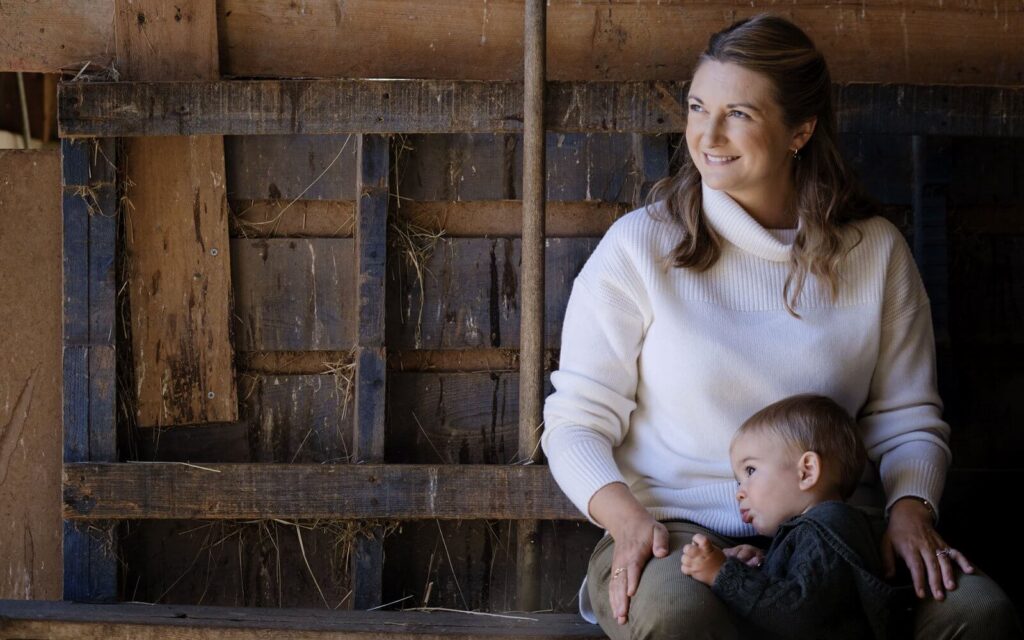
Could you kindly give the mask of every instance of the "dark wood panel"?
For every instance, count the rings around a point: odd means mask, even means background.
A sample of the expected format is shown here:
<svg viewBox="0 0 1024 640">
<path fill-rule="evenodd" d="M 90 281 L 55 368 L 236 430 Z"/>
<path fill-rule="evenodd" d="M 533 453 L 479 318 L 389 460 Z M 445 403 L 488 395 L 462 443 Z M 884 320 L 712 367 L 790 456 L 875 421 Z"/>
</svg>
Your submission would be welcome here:
<svg viewBox="0 0 1024 640">
<path fill-rule="evenodd" d="M 392 251 L 391 267 L 395 284 L 389 298 L 389 347 L 401 349 L 426 349 L 500 347 L 517 347 L 519 342 L 519 239 L 474 239 L 436 240 L 428 257 L 422 258 L 420 276 L 415 265 L 401 251 L 402 247 Z M 547 241 L 545 270 L 546 288 L 545 334 L 547 347 L 556 347 L 560 342 L 562 320 L 573 281 L 598 241 L 594 238 L 561 238 Z"/>
<path fill-rule="evenodd" d="M 352 239 L 297 239 L 232 240 L 231 245 L 235 306 L 235 338 L 239 351 L 266 351 L 349 350 L 355 345 L 355 311 L 354 244 Z"/>
<path fill-rule="evenodd" d="M 510 640 L 578 638 L 602 638 L 599 628 L 584 621 L 578 615 L 536 613 L 483 616 L 454 612 L 352 612 L 317 609 L 252 609 L 240 612 L 237 607 L 182 606 L 138 604 L 88 605 L 61 602 L 19 601 L 0 601 L 0 615 L 4 620 L 4 633 L 13 640 L 56 637 L 86 640 L 105 640 L 111 637 L 130 637 L 145 640 L 191 638 L 195 640 L 267 640 L 284 636 L 298 640 L 387 640 L 443 640 L 450 637 L 473 638 L 501 637 Z"/>
<path fill-rule="evenodd" d="M 296 199 L 317 200 L 355 200 L 356 164 L 357 141 L 353 135 L 276 135 L 272 136 L 225 136 L 228 197 L 234 200 L 282 200 L 286 203 Z"/>
<path fill-rule="evenodd" d="M 207 134 L 250 135 L 369 133 L 520 132 L 523 125 L 523 91 L 520 83 L 429 80 L 331 80 L 317 79 L 171 83 L 74 83 L 60 85 L 59 117 L 62 136 L 118 136 Z M 833 86 L 840 130 L 880 133 L 1021 137 L 1024 133 L 1024 90 L 1014 87 L 853 83 Z M 544 117 L 549 129 L 565 132 L 608 131 L 658 133 L 680 132 L 685 125 L 686 82 L 549 82 Z"/>
<path fill-rule="evenodd" d="M 235 200 L 230 203 L 231 209 L 231 232 L 233 237 L 257 238 L 312 237 L 351 237 L 353 233 L 356 207 L 354 202 L 306 200 L 291 201 L 275 200 Z"/>
<path fill-rule="evenodd" d="M 233 423 L 169 428 L 138 433 L 138 459 L 145 461 L 185 462 L 194 464 L 259 462 L 288 463 L 330 463 L 347 462 L 351 460 L 353 415 L 351 395 L 352 368 L 348 362 L 321 362 L 320 375 L 271 375 L 243 372 L 240 383 L 240 393 L 242 397 L 241 421 Z M 336 374 L 322 374 L 333 369 Z"/>
<path fill-rule="evenodd" d="M 153 463 L 144 465 L 78 463 L 65 466 L 65 517 L 71 519 L 243 519 L 247 518 L 362 519 L 384 518 L 405 519 L 578 519 L 583 518 L 558 488 L 545 466 L 479 465 L 426 465 L 236 464 L 210 464 L 200 468 L 179 463 Z"/>
</svg>

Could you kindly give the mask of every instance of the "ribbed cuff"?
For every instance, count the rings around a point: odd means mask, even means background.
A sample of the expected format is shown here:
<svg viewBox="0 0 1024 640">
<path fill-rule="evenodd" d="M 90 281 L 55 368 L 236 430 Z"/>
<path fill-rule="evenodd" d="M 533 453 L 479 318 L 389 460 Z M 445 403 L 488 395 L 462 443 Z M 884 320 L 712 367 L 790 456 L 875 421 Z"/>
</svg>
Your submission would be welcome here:
<svg viewBox="0 0 1024 640">
<path fill-rule="evenodd" d="M 936 444 L 925 441 L 916 441 L 906 443 L 886 454 L 881 461 L 880 474 L 887 498 L 886 505 L 886 515 L 895 502 L 903 497 L 914 496 L 925 499 L 933 506 L 937 520 L 939 513 L 939 502 L 943 492 L 948 464 L 946 452 Z"/>
<path fill-rule="evenodd" d="M 544 443 L 544 448 L 552 474 L 562 490 L 579 510 L 594 524 L 600 526 L 590 515 L 588 507 L 590 500 L 599 489 L 613 482 L 625 482 L 625 478 L 620 471 L 613 457 L 611 444 L 604 438 L 590 429 L 580 426 L 565 426 L 547 434 Z"/>
</svg>

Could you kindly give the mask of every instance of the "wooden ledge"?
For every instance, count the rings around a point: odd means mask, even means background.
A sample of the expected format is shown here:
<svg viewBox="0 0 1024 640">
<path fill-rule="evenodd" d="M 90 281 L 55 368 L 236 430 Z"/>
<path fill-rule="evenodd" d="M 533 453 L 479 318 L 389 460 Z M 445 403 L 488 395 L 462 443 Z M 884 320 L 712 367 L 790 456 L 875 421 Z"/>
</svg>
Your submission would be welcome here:
<svg viewBox="0 0 1024 640">
<path fill-rule="evenodd" d="M 545 465 L 257 464 L 190 464 L 178 462 L 140 463 L 76 463 L 64 465 L 64 517 L 69 520 L 150 519 L 414 519 L 579 520 L 583 518 L 555 483 Z"/>
<path fill-rule="evenodd" d="M 242 640 L 280 638 L 295 640 L 364 640 L 414 638 L 418 640 L 440 640 L 453 637 L 522 639 L 605 638 L 599 627 L 587 623 L 575 614 L 524 614 L 479 615 L 451 612 L 388 612 L 332 611 L 321 609 L 279 609 L 127 604 L 83 604 L 61 602 L 0 600 L 0 637 L 11 640 L 105 640 L 116 637 L 137 640 L 162 640 L 168 638 L 188 638 L 192 640 Z"/>
<path fill-rule="evenodd" d="M 517 133 L 523 131 L 523 84 L 501 81 L 387 80 L 310 79 L 194 82 L 79 82 L 59 85 L 59 121 L 61 137 L 109 137 L 216 134 L 231 135 L 377 133 Z M 931 85 L 849 84 L 833 86 L 840 130 L 849 132 L 967 136 L 1024 137 L 1024 88 Z M 679 132 L 684 129 L 687 82 L 640 82 L 548 82 L 545 119 L 548 129 L 555 132 L 625 132 L 653 134 Z"/>
</svg>

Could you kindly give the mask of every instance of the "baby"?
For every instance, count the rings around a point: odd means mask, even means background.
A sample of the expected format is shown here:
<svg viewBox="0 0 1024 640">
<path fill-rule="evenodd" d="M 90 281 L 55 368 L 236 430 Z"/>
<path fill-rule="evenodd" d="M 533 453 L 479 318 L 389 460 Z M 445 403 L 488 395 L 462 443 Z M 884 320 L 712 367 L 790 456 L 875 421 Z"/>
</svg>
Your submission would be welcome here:
<svg viewBox="0 0 1024 640">
<path fill-rule="evenodd" d="M 891 588 L 878 577 L 882 565 L 867 516 L 842 501 L 854 492 L 867 458 L 853 419 L 837 403 L 823 396 L 799 395 L 776 402 L 753 415 L 741 427 L 731 443 L 730 460 L 739 484 L 736 495 L 743 521 L 753 525 L 759 534 L 775 537 L 761 563 L 730 557 L 699 533 L 683 549 L 681 572 L 705 584 L 735 612 L 764 631 L 786 638 L 884 638 Z"/>
</svg>

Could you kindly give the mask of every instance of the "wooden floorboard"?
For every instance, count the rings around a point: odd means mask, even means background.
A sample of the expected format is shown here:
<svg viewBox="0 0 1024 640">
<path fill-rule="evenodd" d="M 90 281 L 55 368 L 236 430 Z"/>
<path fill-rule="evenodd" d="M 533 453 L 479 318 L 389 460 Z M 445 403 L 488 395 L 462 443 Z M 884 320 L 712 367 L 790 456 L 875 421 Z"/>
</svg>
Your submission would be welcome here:
<svg viewBox="0 0 1024 640">
<path fill-rule="evenodd" d="M 522 83 L 430 80 L 356 80 L 308 79 L 199 82 L 63 83 L 59 91 L 59 121 L 61 137 L 224 134 L 231 135 L 381 133 L 522 132 L 523 120 Z M 1011 87 L 881 84 L 862 83 L 833 86 L 840 131 L 965 136 L 1024 136 L 1024 88 Z M 549 131 L 665 133 L 682 131 L 685 125 L 686 82 L 549 82 L 544 118 Z"/>
<path fill-rule="evenodd" d="M 534 613 L 478 614 L 445 611 L 391 612 L 332 611 L 320 609 L 267 609 L 131 604 L 91 605 L 61 602 L 19 601 L 0 600 L 0 635 L 7 640 L 105 640 L 116 637 L 143 640 L 157 639 L 226 640 L 285 638 L 300 640 L 350 639 L 359 640 L 415 638 L 419 640 L 450 638 L 504 638 L 508 640 L 538 638 L 604 638 L 599 627 L 587 623 L 575 614 L 538 614 Z"/>
<path fill-rule="evenodd" d="M 178 462 L 154 463 L 69 464 L 64 467 L 64 517 L 71 520 L 124 519 L 236 519 L 259 518 L 303 519 L 520 519 L 574 520 L 583 518 L 556 485 L 546 465 L 438 465 L 310 464 L 191 464 Z"/>
</svg>

